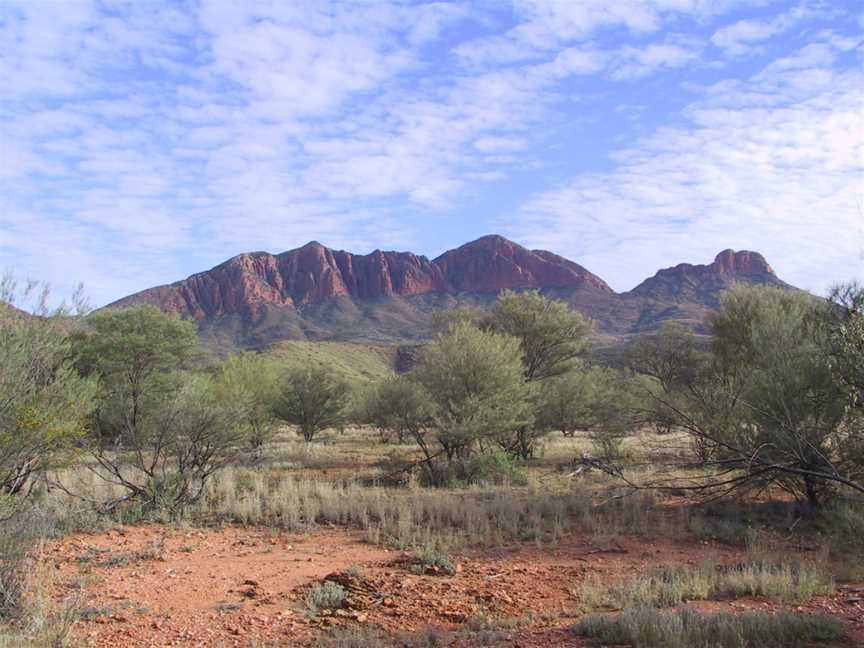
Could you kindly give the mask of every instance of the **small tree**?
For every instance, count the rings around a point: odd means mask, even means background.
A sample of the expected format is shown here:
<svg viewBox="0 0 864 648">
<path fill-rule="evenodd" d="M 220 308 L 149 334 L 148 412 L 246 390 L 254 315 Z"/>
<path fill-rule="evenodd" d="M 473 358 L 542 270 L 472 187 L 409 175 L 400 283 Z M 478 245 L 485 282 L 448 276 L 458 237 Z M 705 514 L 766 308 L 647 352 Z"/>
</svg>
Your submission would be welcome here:
<svg viewBox="0 0 864 648">
<path fill-rule="evenodd" d="M 459 322 L 429 345 L 415 373 L 417 380 L 428 392 L 433 404 L 433 419 L 436 441 L 450 462 L 458 458 L 464 458 L 477 448 L 511 430 L 531 424 L 533 418 L 530 397 L 530 390 L 525 380 L 518 339 L 508 335 L 479 329 L 468 322 Z"/>
<path fill-rule="evenodd" d="M 273 411 L 278 394 L 280 375 L 277 363 L 265 355 L 249 352 L 233 355 L 217 366 L 214 375 L 216 391 L 226 400 L 241 404 L 245 417 L 243 423 L 247 429 L 246 437 L 255 459 L 259 458 L 263 447 L 274 436 L 277 420 Z"/>
<path fill-rule="evenodd" d="M 386 378 L 371 386 L 366 400 L 364 420 L 403 443 L 409 438 L 423 445 L 424 433 L 431 421 L 432 403 L 428 394 L 418 382 L 410 377 L 401 375 L 395 375 Z"/>
<path fill-rule="evenodd" d="M 366 421 L 395 435 L 401 442 L 410 439 L 417 443 L 423 455 L 422 463 L 430 483 L 437 483 L 438 477 L 435 461 L 438 450 L 432 446 L 434 419 L 434 404 L 428 392 L 413 376 L 397 375 L 386 378 L 373 386 L 367 405 Z"/>
<path fill-rule="evenodd" d="M 86 434 L 88 417 L 94 406 L 95 381 L 82 378 L 72 365 L 69 339 L 55 318 L 42 319 L 14 313 L 9 308 L 6 319 L 0 320 L 0 495 L 16 495 L 28 492 L 36 474 L 56 466 Z"/>
<path fill-rule="evenodd" d="M 591 325 L 583 316 L 561 301 L 549 299 L 535 291 L 519 293 L 503 291 L 488 316 L 481 321 L 481 325 L 489 330 L 510 335 L 519 340 L 525 380 L 534 386 L 536 391 L 541 393 L 547 389 L 546 381 L 566 373 L 577 365 L 577 358 L 587 347 Z M 509 453 L 523 459 L 531 458 L 536 451 L 538 440 L 547 433 L 548 427 L 524 425 L 513 430 L 510 434 L 501 436 L 501 447 Z"/>
<path fill-rule="evenodd" d="M 655 372 L 655 385 L 651 392 L 656 408 L 694 439 L 700 465 L 715 468 L 715 475 L 702 486 L 689 487 L 733 490 L 744 486 L 780 485 L 814 508 L 841 485 L 864 493 L 854 457 L 842 451 L 850 432 L 849 389 L 837 377 L 831 362 L 831 328 L 827 325 L 826 304 L 804 293 L 768 288 L 738 287 L 721 297 L 721 309 L 708 323 L 713 334 L 712 355 L 705 357 L 679 350 L 695 348 L 695 341 L 657 346 L 669 354 L 659 366 L 676 368 L 672 371 Z"/>
<path fill-rule="evenodd" d="M 78 336 L 79 363 L 83 370 L 99 377 L 100 386 L 98 406 L 94 415 L 90 449 L 96 461 L 95 472 L 105 480 L 124 489 L 127 494 L 106 506 L 136 499 L 147 511 L 165 507 L 175 514 L 200 497 L 210 476 L 234 457 L 246 442 L 246 431 L 240 424 L 246 417 L 245 404 L 217 392 L 212 379 L 183 370 L 196 349 L 197 339 L 194 325 L 150 306 L 142 306 L 128 309 L 99 311 L 88 318 L 89 329 Z"/>
<path fill-rule="evenodd" d="M 562 301 L 547 298 L 536 291 L 521 292 L 503 291 L 499 297 L 488 317 L 482 320 L 482 325 L 488 329 L 516 337 L 520 344 L 526 381 L 537 381 L 563 374 L 573 367 L 578 357 L 587 347 L 592 324 Z"/>
<path fill-rule="evenodd" d="M 311 442 L 321 430 L 344 425 L 346 418 L 346 409 L 349 403 L 350 387 L 342 377 L 325 367 L 312 365 L 305 367 L 292 367 L 283 374 L 274 407 L 274 413 L 278 418 L 296 426 L 305 441 Z"/>
</svg>

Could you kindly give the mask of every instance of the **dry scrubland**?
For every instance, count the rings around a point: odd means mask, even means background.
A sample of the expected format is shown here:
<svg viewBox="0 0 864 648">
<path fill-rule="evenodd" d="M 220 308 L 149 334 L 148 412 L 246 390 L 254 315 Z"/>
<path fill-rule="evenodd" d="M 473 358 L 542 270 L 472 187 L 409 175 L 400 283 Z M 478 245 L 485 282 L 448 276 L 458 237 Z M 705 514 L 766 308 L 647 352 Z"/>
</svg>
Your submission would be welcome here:
<svg viewBox="0 0 864 648">
<path fill-rule="evenodd" d="M 476 485 L 465 488 L 426 488 L 412 482 L 382 485 L 382 462 L 395 452 L 414 453 L 411 445 L 384 445 L 373 428 L 350 428 L 343 432 L 328 430 L 313 444 L 298 441 L 293 430 L 283 429 L 253 465 L 228 468 L 210 483 L 205 496 L 177 520 L 100 515 L 55 489 L 44 496 L 41 508 L 51 536 L 39 549 L 28 578 L 29 634 L 37 645 L 392 646 L 586 646 L 598 643 L 643 646 L 847 646 L 864 641 L 864 572 L 860 563 L 864 517 L 847 507 L 813 520 L 800 520 L 791 501 L 754 501 L 700 505 L 685 496 L 630 492 L 601 472 L 575 470 L 571 460 L 592 446 L 587 436 L 549 438 L 540 457 L 524 465 L 517 484 Z M 110 500 L 111 487 L 80 467 L 64 476 L 63 484 Z M 626 451 L 635 459 L 664 439 L 649 431 L 626 438 Z"/>
<path fill-rule="evenodd" d="M 673 326 L 635 340 L 624 350 L 622 366 L 592 366 L 584 359 L 591 325 L 566 306 L 535 293 L 503 293 L 488 311 L 450 312 L 410 373 L 397 376 L 386 371 L 386 353 L 370 362 L 367 349 L 290 343 L 264 354 L 244 354 L 217 361 L 200 354 L 194 326 L 149 307 L 35 319 L 13 311 L 0 314 L 0 647 L 119 646 L 514 647 L 620 645 L 636 648 L 736 648 L 864 645 L 864 290 L 850 287 L 823 304 L 802 293 L 754 288 L 729 292 L 710 324 L 710 341 Z"/>
</svg>

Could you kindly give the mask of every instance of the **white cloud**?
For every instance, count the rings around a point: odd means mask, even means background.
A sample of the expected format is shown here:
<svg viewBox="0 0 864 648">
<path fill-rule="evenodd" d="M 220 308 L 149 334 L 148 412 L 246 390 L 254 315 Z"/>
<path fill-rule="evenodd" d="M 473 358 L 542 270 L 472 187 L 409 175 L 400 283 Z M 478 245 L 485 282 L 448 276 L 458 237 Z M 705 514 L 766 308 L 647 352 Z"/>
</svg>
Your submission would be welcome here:
<svg viewBox="0 0 864 648">
<path fill-rule="evenodd" d="M 509 232 L 535 246 L 554 249 L 592 268 L 604 268 L 603 276 L 619 289 L 629 289 L 658 268 L 682 261 L 707 262 L 723 247 L 761 250 L 783 279 L 820 293 L 833 282 L 864 277 L 864 218 L 861 213 L 864 190 L 863 74 L 857 70 L 836 70 L 829 66 L 833 59 L 814 54 L 813 44 L 785 63 L 771 65 L 748 81 L 722 83 L 708 90 L 705 100 L 688 107 L 689 127 L 663 128 L 615 156 L 618 165 L 612 172 L 581 175 L 558 189 L 539 194 L 524 205 Z M 801 67 L 803 60 L 826 67 Z"/>
<path fill-rule="evenodd" d="M 0 75 L 5 81 L 0 103 L 0 266 L 11 260 L 29 273 L 66 283 L 84 279 L 100 302 L 146 285 L 178 278 L 180 267 L 202 268 L 245 249 L 283 250 L 312 238 L 361 250 L 384 245 L 410 246 L 419 239 L 405 214 L 419 220 L 475 201 L 491 182 L 504 189 L 517 172 L 538 169 L 560 130 L 579 120 L 603 119 L 585 97 L 600 96 L 609 81 L 636 85 L 665 70 L 710 65 L 706 36 L 686 34 L 732 8 L 748 4 L 737 0 L 515 0 L 509 9 L 498 3 L 314 2 L 216 0 L 182 3 L 62 1 L 63 11 L 45 10 L 54 0 L 0 2 Z M 693 127 L 703 133 L 734 133 L 734 111 L 744 106 L 746 119 L 777 110 L 776 94 L 809 102 L 812 87 L 835 80 L 831 65 L 837 50 L 856 46 L 849 38 L 825 34 L 821 42 L 778 61 L 749 84 L 730 82 L 709 87 L 706 102 L 688 111 Z M 634 187 L 649 161 L 622 156 L 622 187 Z M 606 188 L 599 176 L 584 177 L 584 190 L 600 201 Z M 657 203 L 666 194 L 643 183 L 634 191 Z M 785 149 L 786 164 L 795 165 L 796 145 L 816 146 L 795 140 Z M 582 101 L 572 115 L 563 110 L 568 98 Z M 824 136 L 842 137 L 842 124 L 834 124 Z M 835 154 L 822 159 L 827 169 L 837 159 Z"/>
<path fill-rule="evenodd" d="M 767 19 L 760 20 L 756 19 L 742 20 L 718 29 L 711 38 L 711 42 L 731 56 L 743 56 L 758 53 L 763 49 L 759 44 L 776 36 L 790 29 L 798 23 L 815 14 L 812 10 L 802 5 L 794 8 L 787 12 Z"/>
</svg>

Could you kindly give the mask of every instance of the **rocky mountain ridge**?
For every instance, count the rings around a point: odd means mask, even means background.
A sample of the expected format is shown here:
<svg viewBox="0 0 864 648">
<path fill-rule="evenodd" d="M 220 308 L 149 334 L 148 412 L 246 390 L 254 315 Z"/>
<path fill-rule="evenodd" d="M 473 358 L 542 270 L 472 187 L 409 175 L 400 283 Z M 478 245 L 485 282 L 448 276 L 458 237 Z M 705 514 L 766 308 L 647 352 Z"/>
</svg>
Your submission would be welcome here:
<svg viewBox="0 0 864 648">
<path fill-rule="evenodd" d="M 148 289 L 115 302 L 109 308 L 148 303 L 197 321 L 204 335 L 226 344 L 257 347 L 282 339 L 325 339 L 349 341 L 387 341 L 422 340 L 430 334 L 433 311 L 465 305 L 484 307 L 501 291 L 535 289 L 565 301 L 596 321 L 598 332 L 617 336 L 650 328 L 669 318 L 685 321 L 697 329 L 707 312 L 717 306 L 721 291 L 737 283 L 786 286 L 758 252 L 724 250 L 708 265 L 681 264 L 660 271 L 627 293 L 616 293 L 599 277 L 577 263 L 545 250 L 530 250 L 500 236 L 490 234 L 431 259 L 411 253 L 376 250 L 364 256 L 331 249 L 315 241 L 278 255 L 259 252 L 238 255 L 210 270 L 171 284 Z"/>
</svg>

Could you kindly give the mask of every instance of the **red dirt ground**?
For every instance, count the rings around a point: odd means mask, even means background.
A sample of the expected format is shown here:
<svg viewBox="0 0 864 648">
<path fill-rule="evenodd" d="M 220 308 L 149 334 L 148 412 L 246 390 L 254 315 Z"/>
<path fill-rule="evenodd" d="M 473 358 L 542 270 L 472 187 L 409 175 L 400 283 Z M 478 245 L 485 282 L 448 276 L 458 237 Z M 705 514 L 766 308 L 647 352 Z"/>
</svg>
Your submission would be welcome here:
<svg viewBox="0 0 864 648">
<path fill-rule="evenodd" d="M 55 563 L 59 584 L 58 598 L 78 593 L 86 616 L 76 623 L 76 635 L 89 646 L 118 648 L 152 646 L 247 646 L 255 642 L 284 646 L 307 646 L 332 627 L 358 623 L 402 631 L 433 625 L 455 627 L 472 618 L 512 619 L 531 615 L 529 624 L 508 631 L 508 645 L 521 648 L 587 646 L 566 630 L 580 615 L 577 589 L 585 574 L 594 573 L 614 579 L 634 575 L 659 564 L 695 564 L 708 558 L 723 562 L 741 559 L 741 552 L 726 547 L 665 540 L 623 538 L 610 545 L 599 546 L 588 536 L 573 534 L 554 547 L 519 546 L 462 555 L 455 576 L 412 574 L 408 555 L 364 543 L 358 534 L 336 529 L 317 530 L 309 535 L 283 534 L 272 530 L 235 528 L 196 530 L 171 529 L 153 525 L 120 529 L 101 534 L 71 536 L 53 543 L 46 557 Z M 800 610 L 823 612 L 844 620 L 850 632 L 850 646 L 864 646 L 864 585 L 842 585 L 834 596 L 815 599 Z M 307 587 L 327 575 L 343 583 L 349 592 L 349 608 L 332 615 L 308 618 L 304 602 Z M 704 606 L 726 609 L 772 609 L 778 607 L 764 600 L 740 600 Z"/>
</svg>

